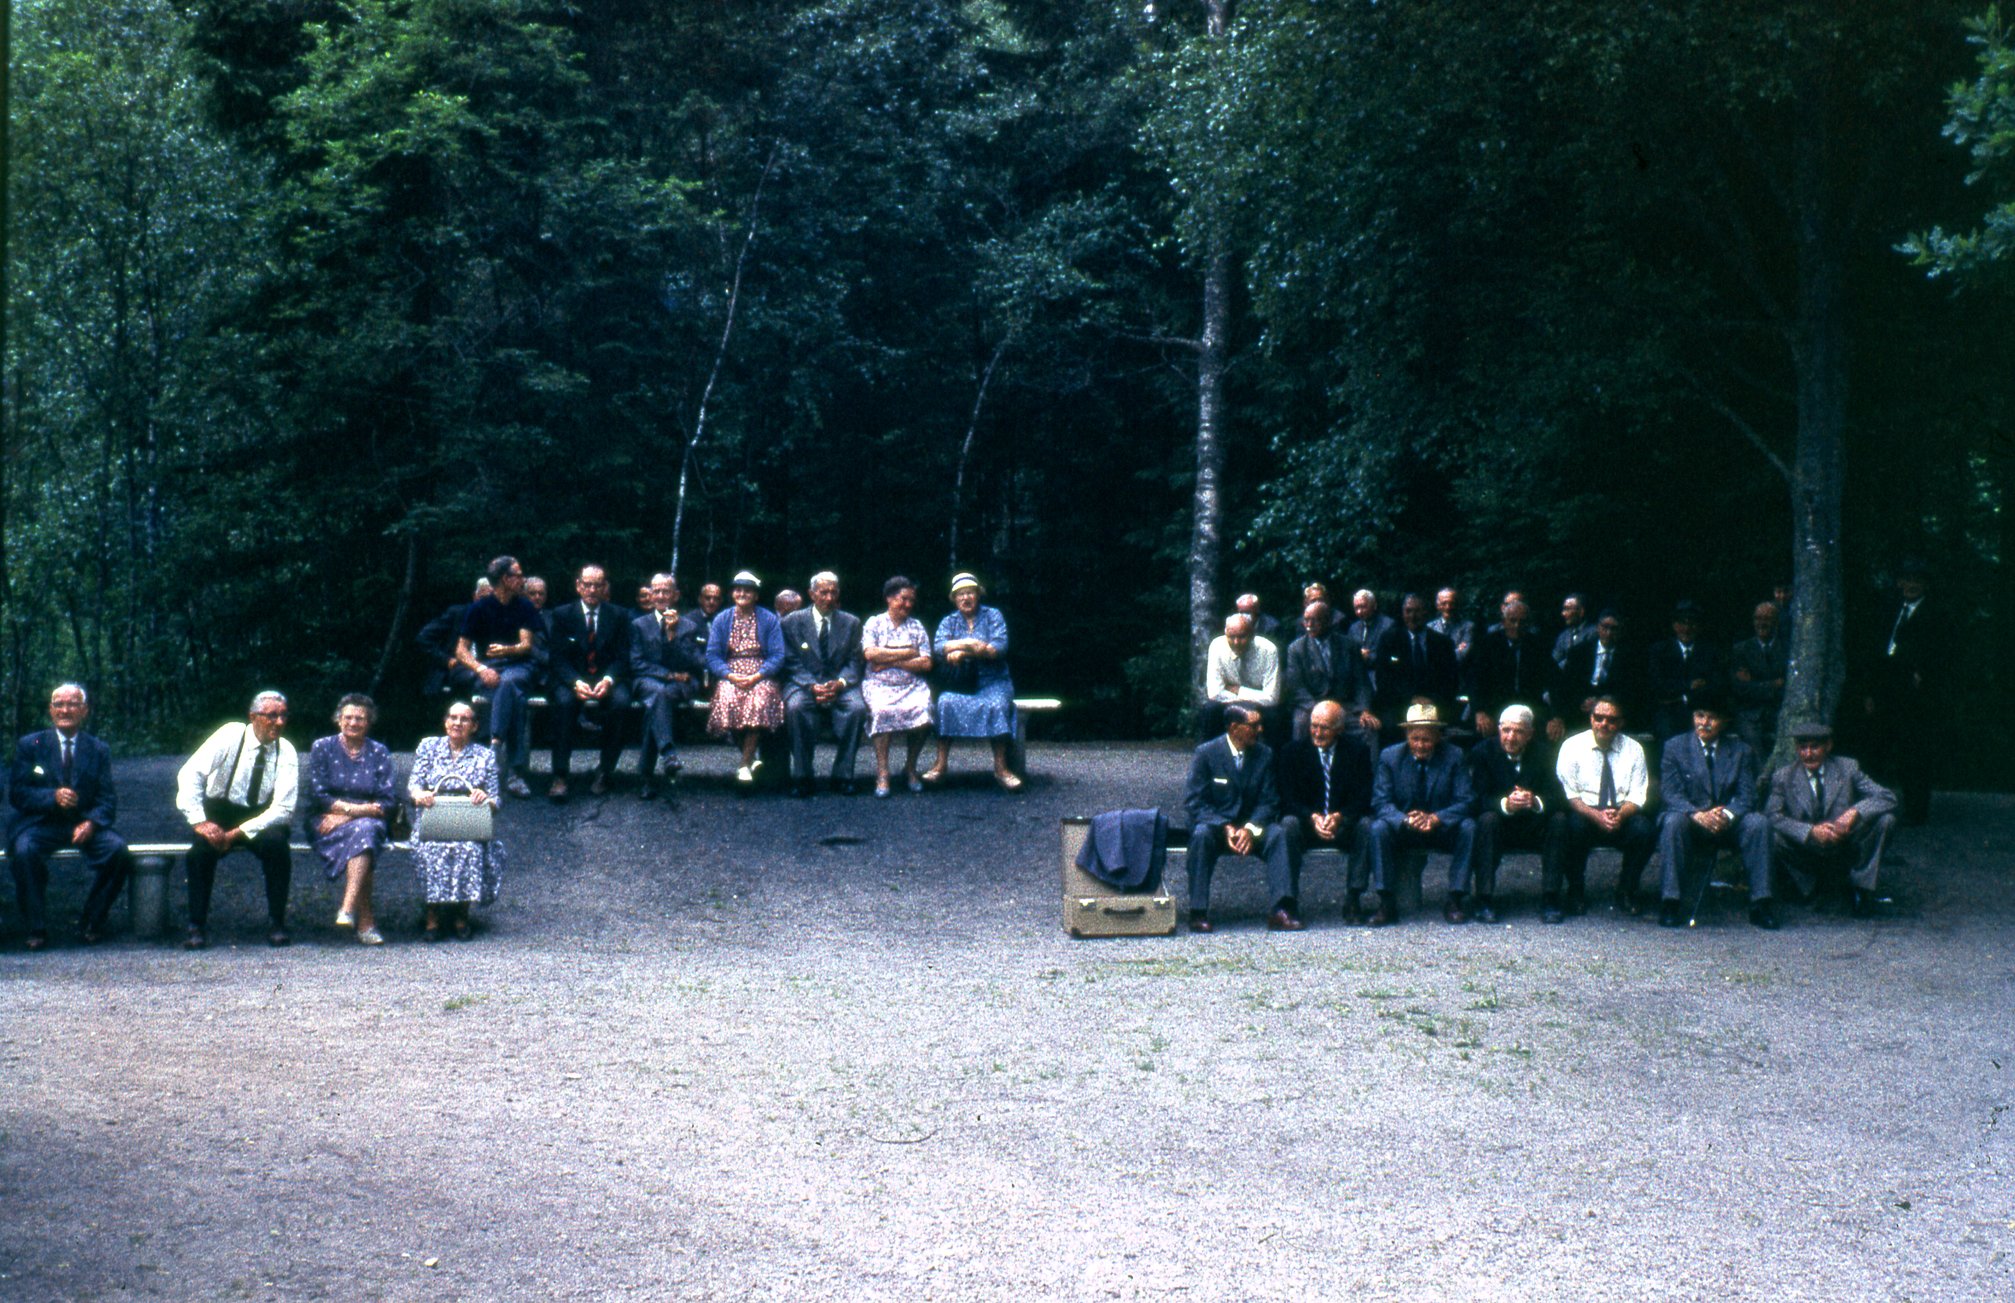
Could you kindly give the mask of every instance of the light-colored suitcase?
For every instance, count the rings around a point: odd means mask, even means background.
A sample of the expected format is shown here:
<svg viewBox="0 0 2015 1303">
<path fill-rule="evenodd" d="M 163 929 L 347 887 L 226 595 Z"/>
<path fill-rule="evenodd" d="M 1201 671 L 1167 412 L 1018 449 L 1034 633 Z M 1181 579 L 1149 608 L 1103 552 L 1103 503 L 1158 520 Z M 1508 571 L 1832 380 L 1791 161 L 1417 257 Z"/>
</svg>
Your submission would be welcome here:
<svg viewBox="0 0 2015 1303">
<path fill-rule="evenodd" d="M 1089 834 L 1090 819 L 1072 816 L 1061 820 L 1063 911 L 1063 927 L 1074 938 L 1173 935 L 1177 925 L 1177 901 L 1163 890 L 1124 893 L 1078 868 L 1075 861 Z"/>
</svg>

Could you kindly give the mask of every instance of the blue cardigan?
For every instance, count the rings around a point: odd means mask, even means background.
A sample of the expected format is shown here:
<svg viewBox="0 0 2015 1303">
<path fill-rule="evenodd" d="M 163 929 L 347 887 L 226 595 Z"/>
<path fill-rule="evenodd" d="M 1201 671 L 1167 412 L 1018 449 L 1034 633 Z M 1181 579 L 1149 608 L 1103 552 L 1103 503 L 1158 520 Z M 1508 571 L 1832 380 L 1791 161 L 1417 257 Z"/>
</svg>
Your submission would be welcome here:
<svg viewBox="0 0 2015 1303">
<path fill-rule="evenodd" d="M 759 671 L 764 677 L 775 677 L 785 661 L 786 651 L 779 618 L 768 608 L 757 606 L 754 610 L 763 657 Z M 730 672 L 728 661 L 728 640 L 735 613 L 733 608 L 723 608 L 710 623 L 707 644 L 706 661 L 709 671 L 717 678 L 725 678 Z"/>
</svg>

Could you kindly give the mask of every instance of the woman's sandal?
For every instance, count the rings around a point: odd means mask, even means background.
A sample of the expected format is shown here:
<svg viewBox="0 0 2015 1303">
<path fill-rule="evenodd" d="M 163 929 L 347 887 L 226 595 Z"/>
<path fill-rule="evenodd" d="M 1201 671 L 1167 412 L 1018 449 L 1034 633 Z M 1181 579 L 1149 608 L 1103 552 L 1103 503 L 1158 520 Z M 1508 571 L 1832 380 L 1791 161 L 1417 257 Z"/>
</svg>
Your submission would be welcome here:
<svg viewBox="0 0 2015 1303">
<path fill-rule="evenodd" d="M 1020 791 L 1024 785 L 1023 780 L 1011 772 L 996 774 L 996 780 L 1003 790 L 1011 793 Z"/>
</svg>

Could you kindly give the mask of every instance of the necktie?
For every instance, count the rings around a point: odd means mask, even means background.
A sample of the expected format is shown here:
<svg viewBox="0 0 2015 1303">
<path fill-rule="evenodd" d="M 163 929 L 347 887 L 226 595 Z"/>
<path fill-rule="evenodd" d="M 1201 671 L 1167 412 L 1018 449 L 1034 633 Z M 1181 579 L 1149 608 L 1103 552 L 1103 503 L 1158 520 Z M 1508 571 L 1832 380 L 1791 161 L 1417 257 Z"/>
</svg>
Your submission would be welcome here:
<svg viewBox="0 0 2015 1303">
<path fill-rule="evenodd" d="M 1333 752 L 1333 748 L 1323 748 L 1318 751 L 1322 767 L 1324 788 L 1323 795 L 1324 803 L 1323 812 L 1328 813 L 1331 808 L 1331 783 Z"/>
<path fill-rule="evenodd" d="M 74 766 L 74 740 L 65 736 L 62 740 L 62 760 L 61 785 L 67 788 L 73 786 Z"/>
<path fill-rule="evenodd" d="M 1704 747 L 1708 783 L 1709 799 L 1711 800 L 1717 789 L 1714 769 L 1716 748 L 1713 744 L 1709 744 Z"/>
<path fill-rule="evenodd" d="M 590 643 L 594 641 L 596 630 L 596 608 L 588 607 L 586 614 L 586 620 L 587 636 Z"/>
<path fill-rule="evenodd" d="M 259 798 L 266 767 L 266 747 L 261 743 L 255 753 L 255 758 L 249 775 L 246 791 L 246 806 L 250 808 L 261 808 L 262 804 Z"/>
<path fill-rule="evenodd" d="M 1598 807 L 1604 809 L 1617 808 L 1617 794 L 1610 752 L 1604 749 L 1601 753 L 1601 774 L 1598 798 Z"/>
<path fill-rule="evenodd" d="M 1815 816 L 1823 813 L 1824 807 L 1823 787 L 1821 771 L 1816 769 L 1808 772 L 1813 801 L 1813 808 Z"/>
<path fill-rule="evenodd" d="M 1412 634 L 1413 663 L 1416 680 L 1424 675 L 1424 650 L 1423 641 L 1419 633 Z"/>
<path fill-rule="evenodd" d="M 822 614 L 817 616 L 819 629 L 818 634 L 819 651 L 823 662 L 829 660 L 831 652 L 829 635 L 830 629 L 830 621 Z"/>
<path fill-rule="evenodd" d="M 1608 675 L 1608 664 L 1610 653 L 1608 647 L 1598 647 L 1595 659 L 1595 668 L 1591 683 L 1597 687 L 1606 683 Z"/>
<path fill-rule="evenodd" d="M 1416 794 L 1411 808 L 1415 810 L 1425 810 L 1429 808 L 1429 782 L 1427 765 L 1416 760 Z"/>
<path fill-rule="evenodd" d="M 1234 750 L 1233 757 L 1235 771 L 1242 773 L 1243 763 L 1243 752 Z"/>
</svg>

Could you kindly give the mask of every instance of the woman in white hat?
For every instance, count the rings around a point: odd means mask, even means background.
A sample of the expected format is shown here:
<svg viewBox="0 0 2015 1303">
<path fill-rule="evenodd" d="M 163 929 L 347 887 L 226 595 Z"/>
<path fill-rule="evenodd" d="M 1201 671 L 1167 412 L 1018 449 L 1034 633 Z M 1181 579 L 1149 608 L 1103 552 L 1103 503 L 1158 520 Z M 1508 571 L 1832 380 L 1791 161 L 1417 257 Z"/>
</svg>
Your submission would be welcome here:
<svg viewBox="0 0 2015 1303">
<path fill-rule="evenodd" d="M 776 678 L 785 660 L 785 645 L 778 616 L 759 605 L 760 579 L 746 569 L 735 576 L 731 585 L 732 607 L 716 616 L 709 628 L 706 665 L 717 680 L 708 721 L 709 734 L 735 737 L 742 752 L 736 781 L 745 787 L 752 785 L 761 762 L 756 755 L 760 732 L 782 729 L 786 713 Z"/>
<path fill-rule="evenodd" d="M 1023 781 L 1007 767 L 1008 745 L 1015 731 L 1013 688 L 1006 662 L 1009 640 L 1007 625 L 999 610 L 981 604 L 984 589 L 972 573 L 963 572 L 953 577 L 950 593 L 955 609 L 940 622 L 933 643 L 936 659 L 943 668 L 936 708 L 937 754 L 935 766 L 921 777 L 926 784 L 936 784 L 946 775 L 951 738 L 986 738 L 991 744 L 995 778 L 1004 790 L 1019 791 Z"/>
</svg>

